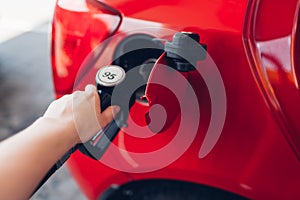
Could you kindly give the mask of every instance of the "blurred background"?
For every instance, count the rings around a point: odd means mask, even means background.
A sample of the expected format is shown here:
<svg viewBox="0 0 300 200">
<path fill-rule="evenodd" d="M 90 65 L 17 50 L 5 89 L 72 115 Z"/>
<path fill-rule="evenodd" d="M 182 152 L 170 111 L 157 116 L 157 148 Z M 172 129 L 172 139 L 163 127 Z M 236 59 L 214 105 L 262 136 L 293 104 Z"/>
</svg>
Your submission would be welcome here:
<svg viewBox="0 0 300 200">
<path fill-rule="evenodd" d="M 51 76 L 50 61 L 50 41 L 51 21 L 55 0 L 28 0 L 24 1 L 16 0 L 0 0 L 0 109 L 0 141 L 1 141 L 28 126 L 36 119 L 43 114 L 49 104 L 54 98 Z M 51 177 L 48 181 L 31 199 L 45 199 L 49 200 L 60 199 L 85 199 L 72 178 L 69 174 L 65 166 L 64 166 Z"/>
</svg>

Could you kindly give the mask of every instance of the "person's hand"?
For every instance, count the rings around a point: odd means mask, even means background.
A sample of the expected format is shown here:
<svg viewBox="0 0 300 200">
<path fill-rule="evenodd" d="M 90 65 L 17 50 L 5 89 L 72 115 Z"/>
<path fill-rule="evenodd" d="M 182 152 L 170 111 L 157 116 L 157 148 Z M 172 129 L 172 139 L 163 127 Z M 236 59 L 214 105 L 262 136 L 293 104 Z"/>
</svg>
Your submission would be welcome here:
<svg viewBox="0 0 300 200">
<path fill-rule="evenodd" d="M 118 112 L 119 108 L 115 106 L 111 106 L 101 113 L 100 108 L 100 99 L 97 93 L 96 87 L 92 85 L 87 85 L 84 91 L 77 91 L 70 95 L 66 95 L 59 99 L 51 103 L 44 115 L 43 118 L 50 120 L 54 123 L 64 127 L 68 133 L 75 141 L 75 143 L 83 143 L 89 140 L 93 136 L 101 129 L 107 125 L 113 118 L 114 113 Z"/>
</svg>

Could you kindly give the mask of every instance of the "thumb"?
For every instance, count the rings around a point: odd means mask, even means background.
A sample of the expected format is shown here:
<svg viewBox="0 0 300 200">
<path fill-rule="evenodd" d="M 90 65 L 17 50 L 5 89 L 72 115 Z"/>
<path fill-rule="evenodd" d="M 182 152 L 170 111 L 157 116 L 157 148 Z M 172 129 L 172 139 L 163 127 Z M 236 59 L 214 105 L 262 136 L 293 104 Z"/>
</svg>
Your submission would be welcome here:
<svg viewBox="0 0 300 200">
<path fill-rule="evenodd" d="M 101 104 L 100 100 L 100 96 L 99 98 L 96 87 L 93 85 L 90 84 L 85 87 L 85 92 L 86 94 L 94 99 L 94 105 L 96 110 L 97 116 L 98 117 L 100 113 Z"/>
</svg>

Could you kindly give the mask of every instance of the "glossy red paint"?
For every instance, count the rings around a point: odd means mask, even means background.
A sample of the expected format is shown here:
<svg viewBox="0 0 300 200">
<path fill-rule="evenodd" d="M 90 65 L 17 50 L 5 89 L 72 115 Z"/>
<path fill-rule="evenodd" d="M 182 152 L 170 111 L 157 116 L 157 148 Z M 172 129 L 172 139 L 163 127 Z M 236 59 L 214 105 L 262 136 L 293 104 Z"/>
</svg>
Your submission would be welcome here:
<svg viewBox="0 0 300 200">
<path fill-rule="evenodd" d="M 190 72 L 188 78 L 198 98 L 201 119 L 197 134 L 190 146 L 179 159 L 160 170 L 146 173 L 125 173 L 106 166 L 85 156 L 79 152 L 74 153 L 68 162 L 70 170 L 85 194 L 91 199 L 95 199 L 112 184 L 123 184 L 133 180 L 158 179 L 166 179 L 188 181 L 223 189 L 253 199 L 300 199 L 300 169 L 299 154 L 300 156 L 299 79 L 299 44 L 300 33 L 298 25 L 299 2 L 295 0 L 276 0 L 271 2 L 267 0 L 253 1 L 227 0 L 197 0 L 154 1 L 120 0 L 105 1 L 124 14 L 116 39 L 110 41 L 105 47 L 99 61 L 85 73 L 85 69 L 79 69 L 87 55 L 91 56 L 90 52 L 118 27 L 119 18 L 101 9 L 97 9 L 92 0 L 58 0 L 53 22 L 52 51 L 53 77 L 57 96 L 82 88 L 86 83 L 94 83 L 94 78 L 99 66 L 111 63 L 114 49 L 125 38 L 136 33 L 143 33 L 171 40 L 171 32 L 159 31 L 165 28 L 171 28 L 177 31 L 196 31 L 201 37 L 201 42 L 208 46 L 208 53 L 215 63 L 219 70 L 225 85 L 227 100 L 227 109 L 225 125 L 217 144 L 207 156 L 200 159 L 198 154 L 210 122 L 211 114 L 211 103 L 206 84 L 199 74 Z M 136 103 L 130 113 L 134 122 L 129 121 L 128 128 L 122 130 L 114 141 L 115 145 L 132 152 L 147 152 L 159 149 L 167 144 L 174 136 L 180 121 L 180 115 L 176 116 L 173 123 L 162 133 L 149 138 L 138 138 L 139 134 L 148 134 L 135 132 L 134 123 L 146 125 L 145 115 L 150 110 L 147 105 Z M 148 167 L 154 167 L 160 164 L 149 160 L 137 166 L 123 154 L 109 149 L 102 159 L 114 159 L 125 169 L 143 170 Z M 197 69 L 209 71 L 211 63 L 206 60 L 197 63 Z M 188 119 L 193 123 L 193 106 L 189 105 L 186 109 Z M 161 156 L 171 155 L 177 151 L 175 147 Z M 152 29 L 141 30 L 146 27 Z M 84 76 L 77 75 L 84 72 Z"/>
<path fill-rule="evenodd" d="M 299 5 L 297 1 L 275 1 L 271 11 L 266 2 L 262 1 L 258 7 L 258 4 L 253 4 L 253 9 L 257 9 L 257 16 L 252 18 L 249 25 L 252 23 L 254 26 L 248 28 L 246 34 L 249 39 L 246 48 L 252 56 L 252 62 L 256 62 L 252 66 L 256 79 L 261 86 L 264 97 L 270 106 L 271 110 L 281 126 L 282 130 L 299 158 L 300 158 L 300 135 L 299 112 L 300 106 L 296 103 L 300 101 L 299 84 L 299 69 L 296 62 L 299 56 L 299 52 L 297 52 L 297 36 L 299 37 L 298 17 Z M 285 15 L 283 20 L 281 15 Z"/>
</svg>

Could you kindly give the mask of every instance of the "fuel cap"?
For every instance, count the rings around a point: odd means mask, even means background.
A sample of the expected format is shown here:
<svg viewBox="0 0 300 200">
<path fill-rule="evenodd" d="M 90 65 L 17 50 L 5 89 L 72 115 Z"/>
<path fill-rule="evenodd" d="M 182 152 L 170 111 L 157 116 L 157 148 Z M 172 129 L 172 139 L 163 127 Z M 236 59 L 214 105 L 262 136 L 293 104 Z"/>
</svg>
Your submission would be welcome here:
<svg viewBox="0 0 300 200">
<path fill-rule="evenodd" d="M 125 78 L 126 74 L 123 68 L 119 66 L 115 65 L 111 65 L 103 67 L 97 72 L 96 77 L 96 83 L 102 86 L 109 87 L 113 87 L 121 83 Z"/>
<path fill-rule="evenodd" d="M 190 62 L 194 65 L 196 64 L 196 61 L 200 60 L 204 60 L 206 57 L 206 50 L 207 48 L 205 44 L 200 43 L 200 37 L 197 33 L 189 32 L 178 32 L 173 36 L 173 40 L 169 42 L 168 40 L 165 44 L 165 49 L 164 49 L 167 54 L 168 57 L 178 59 L 184 59 Z"/>
</svg>

